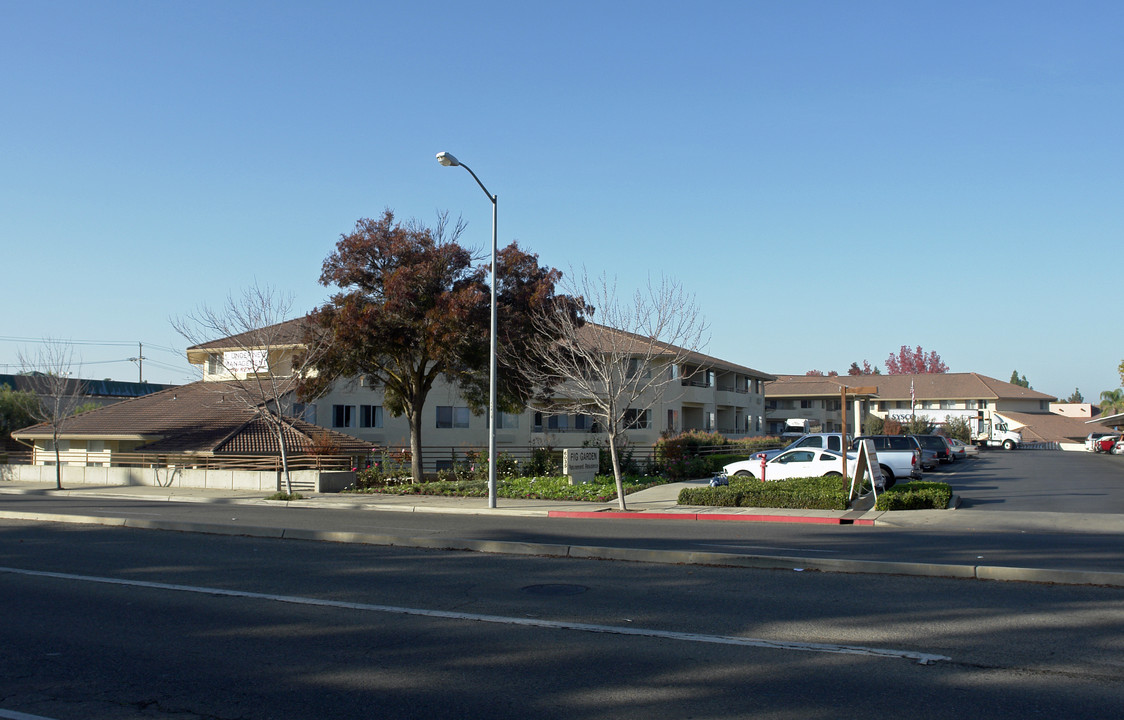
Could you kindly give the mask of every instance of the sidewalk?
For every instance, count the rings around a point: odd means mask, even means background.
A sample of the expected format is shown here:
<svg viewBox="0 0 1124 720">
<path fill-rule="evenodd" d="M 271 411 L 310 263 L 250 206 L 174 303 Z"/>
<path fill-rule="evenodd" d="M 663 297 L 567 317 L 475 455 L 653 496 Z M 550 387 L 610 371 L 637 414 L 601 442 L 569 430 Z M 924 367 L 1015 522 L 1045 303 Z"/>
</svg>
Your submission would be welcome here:
<svg viewBox="0 0 1124 720">
<path fill-rule="evenodd" d="M 590 503 L 498 498 L 496 508 L 488 508 L 486 498 L 344 494 L 318 494 L 292 502 L 267 500 L 268 492 L 260 492 L 144 486 L 76 486 L 57 491 L 51 483 L 0 482 L 0 518 L 105 524 L 153 530 L 170 530 L 304 540 L 392 545 L 422 548 L 540 556 L 775 569 L 810 570 L 1124 587 L 1124 573 L 1107 570 L 1072 570 L 1067 567 L 1043 568 L 991 565 L 783 556 L 685 550 L 658 550 L 551 543 L 375 535 L 352 532 L 207 523 L 196 524 L 160 519 L 34 514 L 4 510 L 3 494 L 127 499 L 162 502 L 186 502 L 407 512 L 601 519 L 622 522 L 650 519 L 670 521 L 827 523 L 844 526 L 866 525 L 887 528 L 933 528 L 952 533 L 1098 533 L 1124 536 L 1124 515 L 968 510 L 944 510 L 881 512 L 856 510 L 847 512 L 677 506 L 676 501 L 681 487 L 705 485 L 706 479 L 651 488 L 628 496 L 629 513 L 621 513 L 615 503 Z"/>
<path fill-rule="evenodd" d="M 706 486 L 707 479 L 665 484 L 626 496 L 627 513 L 620 512 L 617 502 L 603 503 L 497 498 L 497 508 L 487 508 L 487 498 L 343 493 L 313 494 L 296 501 L 270 501 L 267 492 L 150 486 L 71 486 L 59 491 L 50 483 L 0 482 L 0 494 L 37 494 L 73 497 L 108 497 L 155 501 L 277 505 L 292 507 L 330 508 L 408 512 L 450 513 L 620 520 L 672 520 L 728 522 L 781 522 L 871 526 L 891 528 L 938 527 L 963 531 L 1005 531 L 1092 532 L 1124 535 L 1124 515 L 970 510 L 930 510 L 887 512 L 868 510 L 829 511 L 758 508 L 725 508 L 676 505 L 681 488 Z"/>
<path fill-rule="evenodd" d="M 616 501 L 605 503 L 497 498 L 497 508 L 488 508 L 486 498 L 346 493 L 311 493 L 296 501 L 274 501 L 265 499 L 272 494 L 266 492 L 175 487 L 75 485 L 57 491 L 53 483 L 0 482 L 0 494 L 37 494 L 70 497 L 108 497 L 155 501 L 283 505 L 291 507 L 308 507 L 413 512 L 452 513 L 551 517 L 625 519 L 676 519 L 689 520 L 801 522 L 872 525 L 881 512 L 765 509 L 761 508 L 720 508 L 677 505 L 677 499 L 681 488 L 705 486 L 709 480 L 694 480 L 658 486 L 631 494 L 626 497 L 627 512 L 622 514 Z"/>
</svg>

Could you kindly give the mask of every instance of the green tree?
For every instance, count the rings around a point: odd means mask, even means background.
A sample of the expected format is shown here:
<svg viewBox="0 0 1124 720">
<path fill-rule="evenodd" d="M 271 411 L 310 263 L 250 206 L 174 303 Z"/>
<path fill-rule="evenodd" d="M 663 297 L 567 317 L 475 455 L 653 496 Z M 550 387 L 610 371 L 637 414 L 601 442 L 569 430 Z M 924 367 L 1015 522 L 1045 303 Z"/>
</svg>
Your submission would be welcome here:
<svg viewBox="0 0 1124 720">
<path fill-rule="evenodd" d="M 1084 403 L 1085 401 L 1079 389 L 1075 388 L 1075 391 L 1069 397 L 1065 402 L 1070 403 Z"/>
<path fill-rule="evenodd" d="M 34 393 L 23 391 L 18 391 L 6 384 L 0 387 L 0 432 L 3 436 L 3 445 L 11 443 L 11 432 L 35 424 L 35 409 L 38 404 L 38 399 Z"/>
<path fill-rule="evenodd" d="M 1019 386 L 1030 389 L 1031 388 L 1030 384 L 1025 375 L 1020 377 L 1017 370 L 1013 370 L 1010 383 Z"/>
<path fill-rule="evenodd" d="M 926 435 L 933 433 L 933 423 L 929 420 L 922 416 L 914 416 L 908 422 L 904 424 L 905 433 L 913 435 Z"/>
<path fill-rule="evenodd" d="M 943 426 L 944 433 L 949 437 L 958 439 L 969 444 L 971 431 L 969 422 L 966 418 L 958 417 L 946 416 Z"/>
<path fill-rule="evenodd" d="M 311 314 L 314 326 L 324 333 L 327 347 L 315 364 L 318 374 L 303 379 L 301 395 L 317 394 L 324 384 L 341 377 L 362 377 L 384 388 L 384 407 L 394 416 L 406 415 L 410 430 L 412 477 L 422 480 L 422 409 L 438 377 L 456 385 L 461 395 L 475 412 L 487 407 L 490 304 L 485 268 L 458 241 L 464 224 L 449 227 L 443 214 L 433 230 L 415 221 L 401 225 L 389 209 L 378 219 L 360 219 L 351 233 L 342 236 L 323 264 L 321 284 L 340 289 L 329 302 Z M 536 256 L 525 253 L 513 242 L 497 255 L 497 313 L 500 319 L 497 341 L 513 357 L 529 357 L 531 347 L 550 340 L 535 333 L 531 315 L 558 302 L 568 312 L 578 312 L 579 303 L 555 296 L 554 288 L 562 273 L 538 265 Z M 525 365 L 503 362 L 497 370 L 497 410 L 520 413 L 537 390 Z"/>
<path fill-rule="evenodd" d="M 1124 410 L 1124 389 L 1119 388 L 1109 391 L 1101 391 L 1100 396 L 1101 401 L 1100 404 L 1102 413 L 1109 415 L 1116 414 Z"/>
</svg>

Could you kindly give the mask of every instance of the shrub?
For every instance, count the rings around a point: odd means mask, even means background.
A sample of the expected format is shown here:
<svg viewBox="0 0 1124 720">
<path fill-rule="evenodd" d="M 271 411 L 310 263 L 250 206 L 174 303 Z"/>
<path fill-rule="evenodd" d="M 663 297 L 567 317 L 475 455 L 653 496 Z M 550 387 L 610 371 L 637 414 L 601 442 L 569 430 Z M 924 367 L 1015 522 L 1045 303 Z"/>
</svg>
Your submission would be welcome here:
<svg viewBox="0 0 1124 720">
<path fill-rule="evenodd" d="M 267 500 L 273 500 L 286 501 L 303 499 L 303 496 L 299 493 L 295 492 L 291 494 L 284 492 L 277 492 L 265 498 Z"/>
<path fill-rule="evenodd" d="M 945 421 L 943 426 L 944 432 L 948 437 L 956 438 L 966 443 L 970 442 L 971 431 L 969 422 L 966 418 L 946 416 Z"/>
<path fill-rule="evenodd" d="M 932 434 L 934 426 L 927 418 L 920 416 L 914 416 L 904 426 L 906 434 L 919 435 L 925 435 Z"/>
<path fill-rule="evenodd" d="M 771 508 L 845 510 L 847 506 L 847 491 L 850 483 L 844 483 L 840 477 L 813 477 L 770 482 L 731 480 L 730 485 L 713 488 L 684 488 L 679 494 L 678 505 L 706 505 L 722 507 L 766 507 Z"/>
<path fill-rule="evenodd" d="M 521 474 L 525 476 L 533 477 L 559 475 L 561 470 L 561 461 L 551 446 L 540 446 L 533 449 L 530 459 L 522 463 Z"/>
<path fill-rule="evenodd" d="M 876 435 L 889 434 L 884 432 L 885 420 L 878 416 L 871 414 L 867 416 L 864 425 L 863 434 L 868 435 Z"/>
<path fill-rule="evenodd" d="M 882 511 L 926 509 L 947 509 L 952 497 L 951 487 L 946 483 L 922 481 L 916 481 L 896 485 L 878 496 L 875 509 Z"/>
<path fill-rule="evenodd" d="M 369 461 L 368 466 L 357 473 L 356 480 L 356 489 L 363 489 L 369 487 L 408 483 L 412 482 L 410 462 L 410 453 L 406 451 L 395 453 L 391 453 L 384 451 L 375 460 Z"/>
<path fill-rule="evenodd" d="M 781 448 L 789 444 L 787 439 L 775 436 L 764 436 L 760 437 L 751 437 L 730 441 L 731 449 L 735 448 L 739 451 L 743 450 L 747 452 L 751 455 L 762 451 Z"/>
<path fill-rule="evenodd" d="M 607 502 L 617 498 L 615 481 L 612 475 L 599 475 L 590 483 L 571 486 L 566 476 L 523 477 L 500 480 L 497 484 L 497 495 L 502 498 L 564 500 Z M 426 495 L 476 497 L 486 497 L 488 488 L 486 480 L 465 480 L 447 479 L 442 481 L 365 488 L 362 492 L 378 492 L 402 495 Z M 626 494 L 663 483 L 659 478 L 645 477 L 632 477 L 624 480 Z"/>
</svg>

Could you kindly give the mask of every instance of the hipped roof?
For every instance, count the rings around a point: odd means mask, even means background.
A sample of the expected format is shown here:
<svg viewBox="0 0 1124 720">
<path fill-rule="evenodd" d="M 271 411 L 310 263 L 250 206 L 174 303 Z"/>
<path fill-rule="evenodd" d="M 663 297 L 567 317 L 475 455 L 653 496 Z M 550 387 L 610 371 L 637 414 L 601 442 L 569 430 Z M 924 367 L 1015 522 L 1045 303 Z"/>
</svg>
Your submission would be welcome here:
<svg viewBox="0 0 1124 720">
<path fill-rule="evenodd" d="M 812 376 L 782 375 L 766 385 L 766 397 L 818 397 L 839 395 L 842 387 L 877 387 L 876 396 L 883 400 L 910 400 L 911 386 L 916 400 L 988 399 L 1057 401 L 1056 397 L 976 373 L 930 373 L 925 374 Z"/>
<path fill-rule="evenodd" d="M 223 454 L 274 454 L 279 452 L 276 435 L 269 423 L 255 409 L 240 401 L 231 382 L 205 382 L 200 381 L 138 398 L 128 400 L 83 413 L 66 421 L 62 437 L 69 439 L 108 439 L 145 441 L 135 452 Z M 287 451 L 295 453 L 307 452 L 315 447 L 317 439 L 325 436 L 343 452 L 365 452 L 370 445 L 349 435 L 322 428 L 300 420 L 285 419 L 290 426 L 286 431 Z M 11 433 L 18 440 L 46 439 L 52 436 L 51 426 L 42 423 Z"/>
</svg>

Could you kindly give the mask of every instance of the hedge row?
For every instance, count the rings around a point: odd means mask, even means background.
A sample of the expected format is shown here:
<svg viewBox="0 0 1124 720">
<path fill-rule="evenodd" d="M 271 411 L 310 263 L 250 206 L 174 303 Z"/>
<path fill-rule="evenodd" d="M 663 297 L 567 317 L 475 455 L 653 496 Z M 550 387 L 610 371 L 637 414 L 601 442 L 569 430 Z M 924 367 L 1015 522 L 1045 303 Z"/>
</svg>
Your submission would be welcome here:
<svg viewBox="0 0 1124 720">
<path fill-rule="evenodd" d="M 678 504 L 723 507 L 752 507 L 800 509 L 847 510 L 847 496 L 849 487 L 837 477 L 813 477 L 771 482 L 731 480 L 728 486 L 693 488 L 683 488 L 678 497 Z"/>
<path fill-rule="evenodd" d="M 947 509 L 951 500 L 952 494 L 951 487 L 946 483 L 922 481 L 915 481 L 896 485 L 878 496 L 875 509 L 882 511 L 927 509 Z"/>
<path fill-rule="evenodd" d="M 765 482 L 731 479 L 728 486 L 694 488 L 683 488 L 678 497 L 678 505 L 725 507 L 752 507 L 794 509 L 847 510 L 849 482 L 836 477 L 830 478 L 817 477 Z M 879 494 L 875 509 L 881 511 L 927 509 L 947 509 L 953 492 L 947 483 L 918 481 L 899 484 Z"/>
</svg>

